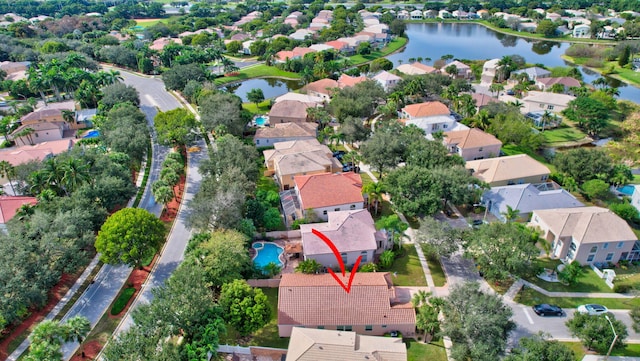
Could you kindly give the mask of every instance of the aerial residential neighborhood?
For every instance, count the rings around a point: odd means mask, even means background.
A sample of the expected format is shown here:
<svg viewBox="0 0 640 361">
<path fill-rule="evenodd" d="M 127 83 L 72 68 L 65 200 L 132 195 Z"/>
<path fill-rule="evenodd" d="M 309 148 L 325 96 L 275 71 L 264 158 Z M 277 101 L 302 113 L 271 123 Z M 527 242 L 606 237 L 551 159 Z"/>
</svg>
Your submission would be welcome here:
<svg viewBox="0 0 640 361">
<path fill-rule="evenodd" d="M 639 359 L 640 349 L 640 2 L 629 0 L 535 2 L 531 1 L 356 2 L 290 1 L 20 1 L 0 3 L 0 338 L 0 360 L 201 360 L 578 361 Z"/>
</svg>

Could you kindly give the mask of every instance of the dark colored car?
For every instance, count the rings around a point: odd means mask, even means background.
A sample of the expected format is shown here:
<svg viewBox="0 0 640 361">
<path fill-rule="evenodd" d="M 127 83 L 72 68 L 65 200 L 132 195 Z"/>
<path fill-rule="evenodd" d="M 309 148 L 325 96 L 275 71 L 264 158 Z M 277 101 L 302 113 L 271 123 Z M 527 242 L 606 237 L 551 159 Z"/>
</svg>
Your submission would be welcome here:
<svg viewBox="0 0 640 361">
<path fill-rule="evenodd" d="M 506 91 L 507 95 L 511 95 L 511 96 L 515 95 L 515 91 L 511 89 L 510 89 Z"/>
<path fill-rule="evenodd" d="M 342 171 L 344 172 L 348 172 L 355 171 L 354 167 L 353 162 L 349 162 L 345 164 L 344 163 Z"/>
<path fill-rule="evenodd" d="M 563 310 L 559 307 L 554 305 L 546 304 L 540 304 L 532 307 L 535 313 L 540 316 L 561 316 L 564 314 Z"/>
<path fill-rule="evenodd" d="M 345 153 L 345 151 L 339 150 L 341 151 L 337 151 L 333 152 L 333 157 L 338 158 L 336 159 L 341 160 Z"/>
</svg>

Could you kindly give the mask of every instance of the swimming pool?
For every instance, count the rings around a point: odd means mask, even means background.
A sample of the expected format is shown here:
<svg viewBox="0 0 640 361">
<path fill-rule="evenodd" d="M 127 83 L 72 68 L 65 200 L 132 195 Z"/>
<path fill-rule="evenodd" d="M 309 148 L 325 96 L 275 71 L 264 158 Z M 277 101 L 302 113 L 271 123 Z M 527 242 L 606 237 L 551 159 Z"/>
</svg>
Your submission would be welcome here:
<svg viewBox="0 0 640 361">
<path fill-rule="evenodd" d="M 98 130 L 90 130 L 90 131 L 86 133 L 83 137 L 84 138 L 94 138 L 99 136 L 100 135 L 100 131 Z"/>
<path fill-rule="evenodd" d="M 268 117 L 264 116 L 260 116 L 255 118 L 255 122 L 256 126 L 265 126 L 268 122 Z"/>
<path fill-rule="evenodd" d="M 617 190 L 618 191 L 626 195 L 631 196 L 632 196 L 634 191 L 635 187 L 631 185 L 626 185 L 622 187 L 618 187 Z"/>
<path fill-rule="evenodd" d="M 284 249 L 276 244 L 271 242 L 256 242 L 251 246 L 256 250 L 256 254 L 253 259 L 254 264 L 259 267 L 263 268 L 267 265 L 272 262 L 281 267 L 283 266 L 282 256 Z"/>
</svg>

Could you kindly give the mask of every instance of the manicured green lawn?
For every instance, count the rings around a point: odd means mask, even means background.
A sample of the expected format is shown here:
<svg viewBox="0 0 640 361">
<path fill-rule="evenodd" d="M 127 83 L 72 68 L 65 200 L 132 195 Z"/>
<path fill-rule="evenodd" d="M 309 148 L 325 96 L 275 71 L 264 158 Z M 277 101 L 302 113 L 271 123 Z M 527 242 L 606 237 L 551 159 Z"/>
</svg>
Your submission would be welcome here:
<svg viewBox="0 0 640 361">
<path fill-rule="evenodd" d="M 403 339 L 407 347 L 407 361 L 423 361 L 427 360 L 432 361 L 447 361 L 446 352 L 443 343 L 442 339 L 437 340 L 427 344 L 420 343 L 412 339 Z"/>
<path fill-rule="evenodd" d="M 149 27 L 158 24 L 158 23 L 167 20 L 165 19 L 135 19 L 136 23 L 136 25 L 143 27 Z"/>
<path fill-rule="evenodd" d="M 549 130 L 545 130 L 542 134 L 544 137 L 547 144 L 561 143 L 575 141 L 580 140 L 585 138 L 585 134 L 579 130 L 571 126 L 564 125 L 558 128 Z"/>
<path fill-rule="evenodd" d="M 265 100 L 257 105 L 254 103 L 247 102 L 242 104 L 243 108 L 255 115 L 261 114 L 265 114 L 269 112 L 269 108 L 270 100 Z"/>
<path fill-rule="evenodd" d="M 374 51 L 370 54 L 366 55 L 354 55 L 349 58 L 353 65 L 357 65 L 365 63 L 388 55 L 396 51 L 402 47 L 407 44 L 408 38 L 394 38 L 384 49 Z"/>
<path fill-rule="evenodd" d="M 299 79 L 301 78 L 300 74 L 284 71 L 272 66 L 268 66 L 264 64 L 257 64 L 257 65 L 246 67 L 241 70 L 238 75 L 218 78 L 214 81 L 216 85 L 220 85 L 228 83 L 237 82 L 253 78 L 266 77 L 280 78 Z"/>
<path fill-rule="evenodd" d="M 582 361 L 586 353 L 585 350 L 584 346 L 579 342 L 559 342 L 570 348 L 574 353 L 576 357 L 575 360 L 578 361 Z"/>
<path fill-rule="evenodd" d="M 530 277 L 527 280 L 551 292 L 592 292 L 611 293 L 612 289 L 608 287 L 602 279 L 598 277 L 596 273 L 589 267 L 583 267 L 583 274 L 578 279 L 576 283 L 572 285 L 565 285 L 559 282 L 548 282 L 537 277 Z M 549 258 L 538 258 L 533 262 L 538 266 L 549 269 L 556 269 L 557 265 L 561 263 L 559 260 L 553 260 Z"/>
<path fill-rule="evenodd" d="M 635 306 L 640 306 L 640 298 L 627 298 L 623 299 L 609 298 L 567 297 L 548 297 L 528 287 L 517 294 L 515 300 L 517 302 L 526 305 L 533 305 L 543 303 L 555 304 L 563 308 L 575 308 L 580 305 L 588 303 L 594 303 L 603 305 L 611 309 L 630 309 Z"/>
<path fill-rule="evenodd" d="M 618 268 L 615 269 L 616 275 L 616 279 L 614 280 L 615 284 L 625 284 L 637 289 L 640 287 L 640 266 L 630 265 L 626 268 L 628 269 Z"/>
<path fill-rule="evenodd" d="M 130 287 L 123 290 L 115 301 L 111 309 L 111 315 L 117 315 L 122 312 L 133 295 L 137 289 Z"/>
<path fill-rule="evenodd" d="M 441 265 L 440 261 L 435 257 L 427 257 L 427 263 L 433 280 L 436 287 L 441 287 L 445 285 L 447 280 L 444 272 Z"/>
<path fill-rule="evenodd" d="M 613 351 L 610 356 L 615 356 L 640 357 L 640 344 L 628 344 L 624 350 Z M 585 347 L 579 342 L 560 342 L 567 346 L 574 351 L 576 356 L 575 361 L 580 361 L 585 357 L 586 353 Z"/>
<path fill-rule="evenodd" d="M 415 248 L 413 244 L 404 244 L 403 247 L 404 251 L 403 255 L 395 260 L 392 266 L 389 270 L 384 270 L 391 273 L 391 278 L 394 285 L 399 286 L 427 286 L 425 276 Z"/>
</svg>

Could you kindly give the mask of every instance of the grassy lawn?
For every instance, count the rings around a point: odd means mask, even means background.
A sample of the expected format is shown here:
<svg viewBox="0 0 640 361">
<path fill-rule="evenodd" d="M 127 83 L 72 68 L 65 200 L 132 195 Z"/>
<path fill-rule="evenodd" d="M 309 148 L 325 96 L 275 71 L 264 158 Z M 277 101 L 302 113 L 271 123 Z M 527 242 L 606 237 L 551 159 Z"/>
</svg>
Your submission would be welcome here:
<svg viewBox="0 0 640 361">
<path fill-rule="evenodd" d="M 555 173 L 556 171 L 555 166 L 547 162 L 545 158 L 541 155 L 516 145 L 510 144 L 506 145 L 503 145 L 502 149 L 501 149 L 503 153 L 507 156 L 515 155 L 520 154 L 527 154 L 538 161 L 542 163 L 550 169 L 551 173 Z"/>
<path fill-rule="evenodd" d="M 586 353 L 585 350 L 584 346 L 579 342 L 561 342 L 559 343 L 563 344 L 571 349 L 574 353 L 576 357 L 575 360 L 577 361 L 581 361 L 584 357 Z"/>
<path fill-rule="evenodd" d="M 259 190 L 280 192 L 279 191 L 279 189 L 273 178 L 264 176 L 260 176 L 257 182 L 256 188 Z"/>
<path fill-rule="evenodd" d="M 241 346 L 262 346 L 287 349 L 290 338 L 280 338 L 278 334 L 277 320 L 278 288 L 261 288 L 267 297 L 268 299 L 271 310 L 271 319 L 269 323 L 259 330 L 253 333 L 248 342 L 243 342 Z M 241 337 L 233 327 L 227 324 L 226 326 L 227 330 L 226 334 L 220 337 L 220 344 L 238 345 Z"/>
<path fill-rule="evenodd" d="M 579 130 L 569 125 L 564 124 L 558 128 L 549 130 L 545 130 L 542 134 L 545 139 L 545 143 L 552 145 L 555 143 L 561 143 L 575 141 L 580 140 L 585 138 L 585 134 Z"/>
<path fill-rule="evenodd" d="M 634 265 L 628 265 L 627 269 L 617 268 L 615 269 L 616 275 L 615 284 L 625 284 L 637 289 L 640 285 L 640 266 Z"/>
<path fill-rule="evenodd" d="M 396 259 L 390 269 L 386 270 L 392 274 L 392 281 L 395 286 L 427 286 L 425 276 L 415 248 L 413 244 L 404 244 L 403 246 L 404 252 L 402 256 Z"/>
<path fill-rule="evenodd" d="M 132 287 L 124 289 L 116 299 L 110 311 L 111 315 L 117 315 L 122 312 L 133 295 L 135 293 L 136 289 Z"/>
<path fill-rule="evenodd" d="M 255 115 L 261 114 L 265 114 L 269 112 L 269 108 L 270 100 L 265 100 L 257 105 L 254 103 L 244 103 L 242 104 L 243 108 Z"/>
<path fill-rule="evenodd" d="M 437 258 L 433 257 L 427 257 L 427 263 L 433 280 L 436 287 L 443 287 L 446 283 L 446 276 L 443 270 L 440 262 Z"/>
<path fill-rule="evenodd" d="M 433 361 L 446 361 L 447 359 L 446 352 L 441 338 L 436 341 L 434 340 L 430 343 L 426 344 L 418 342 L 413 339 L 404 339 L 407 349 L 407 361 L 422 361 L 426 360 Z"/>
<path fill-rule="evenodd" d="M 612 351 L 611 356 L 619 356 L 636 357 L 640 356 L 640 344 L 627 344 L 626 348 L 623 350 Z M 560 342 L 572 350 L 573 350 L 576 356 L 575 361 L 581 361 L 586 354 L 586 350 L 583 345 L 579 342 Z"/>
<path fill-rule="evenodd" d="M 374 60 L 388 55 L 396 51 L 405 46 L 408 40 L 407 38 L 395 38 L 385 47 L 379 50 L 374 51 L 370 54 L 366 55 L 354 55 L 349 58 L 353 65 L 358 65 L 369 62 Z"/>
<path fill-rule="evenodd" d="M 149 27 L 157 24 L 160 22 L 167 19 L 135 19 L 136 23 L 137 26 L 146 27 L 144 28 Z"/>
<path fill-rule="evenodd" d="M 598 277 L 596 273 L 589 267 L 583 267 L 584 272 L 578 279 L 576 283 L 570 286 L 557 282 L 548 282 L 537 277 L 528 278 L 527 280 L 551 292 L 594 292 L 611 293 L 612 289 L 608 287 L 602 279 Z M 561 263 L 559 260 L 553 260 L 549 258 L 538 258 L 533 262 L 538 266 L 550 269 L 556 269 L 557 265 Z"/>
<path fill-rule="evenodd" d="M 488 281 L 487 282 L 492 289 L 497 293 L 501 295 L 507 294 L 506 293 L 513 284 L 515 280 L 511 278 L 508 279 L 503 281 L 498 282 L 494 282 Z"/>
<path fill-rule="evenodd" d="M 295 73 L 284 71 L 272 66 L 268 66 L 264 64 L 257 64 L 252 66 L 247 67 L 240 70 L 238 75 L 218 78 L 215 80 L 215 84 L 218 85 L 235 82 L 239 82 L 245 80 L 254 78 L 267 77 L 279 78 L 300 79 L 300 75 Z"/>
<path fill-rule="evenodd" d="M 529 288 L 526 288 L 517 294 L 515 301 L 525 305 L 533 305 L 543 303 L 555 304 L 563 308 L 575 308 L 580 305 L 588 303 L 594 303 L 603 305 L 611 309 L 630 309 L 635 306 L 640 306 L 640 298 L 617 299 L 611 298 L 566 297 L 548 297 L 536 291 Z"/>
</svg>

